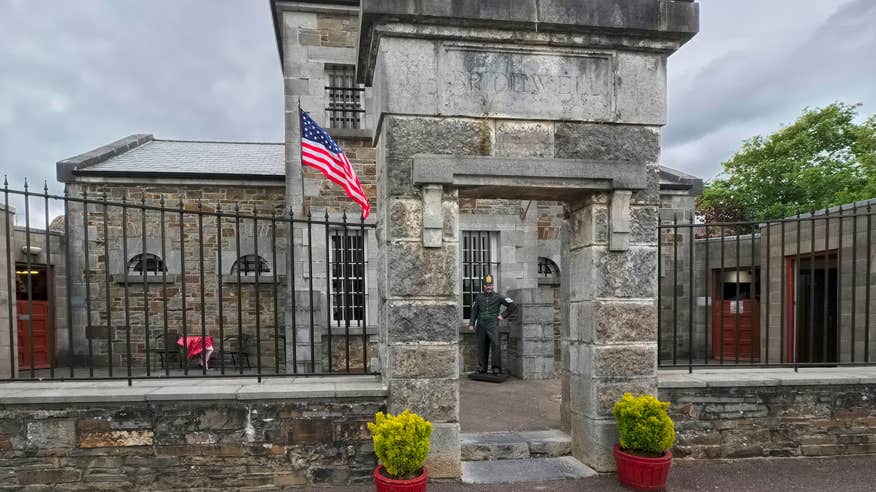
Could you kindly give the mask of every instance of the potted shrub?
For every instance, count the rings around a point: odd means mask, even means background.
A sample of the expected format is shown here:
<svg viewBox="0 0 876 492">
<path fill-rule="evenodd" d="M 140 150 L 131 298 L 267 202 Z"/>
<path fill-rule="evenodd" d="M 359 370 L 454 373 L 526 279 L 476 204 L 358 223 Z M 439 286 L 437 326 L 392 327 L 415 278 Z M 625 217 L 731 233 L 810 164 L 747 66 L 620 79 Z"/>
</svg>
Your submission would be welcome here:
<svg viewBox="0 0 876 492">
<path fill-rule="evenodd" d="M 416 414 L 407 410 L 396 416 L 377 412 L 374 423 L 368 423 L 368 427 L 372 434 L 374 449 L 380 463 L 374 470 L 374 478 L 377 492 L 425 492 L 428 475 L 424 463 L 428 454 L 432 424 Z"/>
<path fill-rule="evenodd" d="M 614 454 L 619 482 L 640 490 L 658 490 L 665 487 L 671 463 L 672 454 L 669 450 L 673 445 L 675 437 L 674 424 L 667 412 L 670 404 L 659 400 L 649 395 L 635 397 L 626 392 L 621 400 L 615 403 L 613 411 L 617 424 L 620 442 L 614 446 Z"/>
</svg>

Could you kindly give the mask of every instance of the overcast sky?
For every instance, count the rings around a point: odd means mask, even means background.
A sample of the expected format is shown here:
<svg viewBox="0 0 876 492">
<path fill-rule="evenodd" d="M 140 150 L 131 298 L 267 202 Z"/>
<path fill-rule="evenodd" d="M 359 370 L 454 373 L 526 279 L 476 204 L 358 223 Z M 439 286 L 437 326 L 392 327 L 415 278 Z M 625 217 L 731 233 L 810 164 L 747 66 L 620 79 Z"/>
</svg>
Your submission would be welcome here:
<svg viewBox="0 0 876 492">
<path fill-rule="evenodd" d="M 11 184 L 19 188 L 24 176 L 40 183 L 47 178 L 55 191 L 55 162 L 105 144 L 132 133 L 152 133 L 166 139 L 282 141 L 283 123 L 282 82 L 268 0 L 0 0 L 0 173 L 9 175 Z M 663 164 L 709 179 L 745 138 L 771 131 L 795 119 L 802 109 L 838 101 L 863 103 L 862 113 L 876 114 L 876 0 L 701 0 L 701 32 L 669 60 L 669 123 L 664 132 Z"/>
</svg>

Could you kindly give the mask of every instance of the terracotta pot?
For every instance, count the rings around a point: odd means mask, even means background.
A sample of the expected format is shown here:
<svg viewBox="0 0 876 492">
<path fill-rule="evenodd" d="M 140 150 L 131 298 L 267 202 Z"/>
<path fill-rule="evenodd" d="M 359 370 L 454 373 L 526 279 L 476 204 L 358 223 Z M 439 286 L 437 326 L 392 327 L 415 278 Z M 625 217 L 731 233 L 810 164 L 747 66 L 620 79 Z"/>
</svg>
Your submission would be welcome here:
<svg viewBox="0 0 876 492">
<path fill-rule="evenodd" d="M 389 478 L 380 473 L 384 465 L 380 465 L 374 469 L 374 479 L 377 492 L 425 492 L 427 484 L 428 474 L 425 465 L 422 469 L 422 474 L 414 479 L 408 480 L 398 480 Z"/>
<path fill-rule="evenodd" d="M 614 445 L 614 454 L 618 478 L 621 483 L 640 490 L 659 490 L 665 488 L 671 464 L 672 455 L 670 451 L 666 451 L 663 456 L 656 458 L 641 457 L 621 451 L 619 444 Z"/>
</svg>

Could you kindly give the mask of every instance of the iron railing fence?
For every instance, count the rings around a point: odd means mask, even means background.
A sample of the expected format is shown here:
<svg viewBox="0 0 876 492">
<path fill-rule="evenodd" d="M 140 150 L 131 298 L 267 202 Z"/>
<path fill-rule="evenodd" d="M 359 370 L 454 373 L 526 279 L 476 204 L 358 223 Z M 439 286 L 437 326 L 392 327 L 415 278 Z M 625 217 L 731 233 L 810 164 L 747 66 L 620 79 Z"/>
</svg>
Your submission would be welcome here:
<svg viewBox="0 0 876 492">
<path fill-rule="evenodd" d="M 366 232 L 375 227 L 360 218 L 350 221 L 345 213 L 333 221 L 327 210 L 319 217 L 260 211 L 253 205 L 211 203 L 189 200 L 170 205 L 164 197 L 145 192 L 133 198 L 123 194 L 62 194 L 11 189 L 4 183 L 3 202 L 10 211 L 10 196 L 25 207 L 4 219 L 0 272 L 7 291 L 8 353 L 0 354 L 0 363 L 8 367 L 7 380 L 124 379 L 193 377 L 251 377 L 375 373 L 369 362 L 368 306 Z M 49 210 L 63 206 L 63 218 L 51 223 Z M 46 227 L 38 230 L 32 223 L 45 221 Z M 33 208 L 44 209 L 37 221 Z"/>
<path fill-rule="evenodd" d="M 327 116 L 328 128 L 361 129 L 365 127 L 364 122 L 365 115 L 364 98 L 364 87 L 352 87 L 326 86 L 327 106 L 325 109 Z"/>
<path fill-rule="evenodd" d="M 718 223 L 695 223 L 692 216 L 682 222 L 677 215 L 659 225 L 658 258 L 658 341 L 659 367 L 707 368 L 728 367 L 794 367 L 873 365 L 876 358 L 870 325 L 874 323 L 874 239 L 872 201 L 777 219 Z"/>
</svg>

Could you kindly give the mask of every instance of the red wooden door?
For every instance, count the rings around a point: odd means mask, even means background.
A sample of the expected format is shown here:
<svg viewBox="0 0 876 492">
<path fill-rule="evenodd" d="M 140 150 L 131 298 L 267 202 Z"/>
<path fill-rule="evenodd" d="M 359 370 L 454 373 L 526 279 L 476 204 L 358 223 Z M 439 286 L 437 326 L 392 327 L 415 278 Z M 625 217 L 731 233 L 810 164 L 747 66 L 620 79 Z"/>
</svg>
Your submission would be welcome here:
<svg viewBox="0 0 876 492">
<path fill-rule="evenodd" d="M 41 369 L 50 367 L 50 349 L 48 311 L 48 301 L 32 301 L 32 317 L 30 313 L 28 301 L 17 301 L 18 360 L 20 369 L 31 369 L 31 344 L 33 348 L 34 368 Z M 31 336 L 31 325 L 32 327 L 32 339 Z"/>
<path fill-rule="evenodd" d="M 759 359 L 759 315 L 760 311 L 759 302 L 751 299 L 733 300 L 727 300 L 713 299 L 712 307 L 712 358 L 727 361 L 735 361 L 738 355 L 739 360 L 750 361 Z"/>
</svg>

